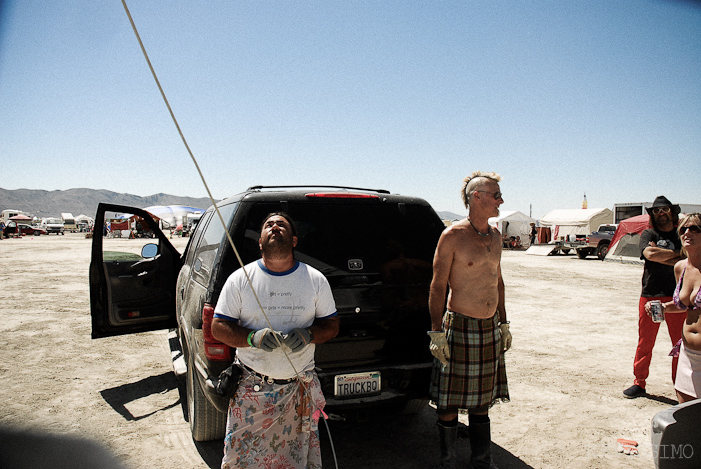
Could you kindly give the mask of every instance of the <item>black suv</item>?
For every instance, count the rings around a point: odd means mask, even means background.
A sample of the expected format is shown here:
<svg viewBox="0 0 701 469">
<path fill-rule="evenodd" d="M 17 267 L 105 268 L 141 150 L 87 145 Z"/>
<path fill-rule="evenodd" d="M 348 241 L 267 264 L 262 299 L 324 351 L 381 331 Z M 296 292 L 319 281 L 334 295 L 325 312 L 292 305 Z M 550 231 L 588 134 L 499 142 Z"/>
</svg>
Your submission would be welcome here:
<svg viewBox="0 0 701 469">
<path fill-rule="evenodd" d="M 335 339 L 317 346 L 315 361 L 329 411 L 337 413 L 377 405 L 399 404 L 402 409 L 418 411 L 426 405 L 432 363 L 426 331 L 430 328 L 428 297 L 434 251 L 444 225 L 427 201 L 380 190 L 322 186 L 303 187 L 254 187 L 216 204 L 226 228 L 212 205 L 203 215 L 181 256 L 148 213 L 132 207 L 100 204 L 95 219 L 96 228 L 117 215 L 131 220 L 132 226 L 147 224 L 158 240 L 122 239 L 94 237 L 89 275 L 93 338 L 170 328 L 176 376 L 186 375 L 188 417 L 194 440 L 201 441 L 223 438 L 228 404 L 213 391 L 219 374 L 232 360 L 233 350 L 213 338 L 210 329 L 213 311 L 226 278 L 241 266 L 225 232 L 229 232 L 244 265 L 260 258 L 258 241 L 262 219 L 271 212 L 288 212 L 298 227 L 298 242 L 294 257 L 320 270 L 330 282 L 340 319 L 340 332 Z"/>
</svg>

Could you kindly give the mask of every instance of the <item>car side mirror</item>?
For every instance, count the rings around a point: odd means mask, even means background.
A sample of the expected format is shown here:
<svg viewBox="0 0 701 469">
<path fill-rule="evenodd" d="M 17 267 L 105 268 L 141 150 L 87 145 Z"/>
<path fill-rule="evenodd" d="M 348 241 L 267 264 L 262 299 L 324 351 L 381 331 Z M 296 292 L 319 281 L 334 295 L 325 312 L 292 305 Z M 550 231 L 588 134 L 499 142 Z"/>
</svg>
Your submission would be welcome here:
<svg viewBox="0 0 701 469">
<path fill-rule="evenodd" d="M 159 248 L 157 244 L 153 244 L 151 243 L 143 246 L 141 253 L 142 258 L 155 258 L 158 253 Z"/>
</svg>

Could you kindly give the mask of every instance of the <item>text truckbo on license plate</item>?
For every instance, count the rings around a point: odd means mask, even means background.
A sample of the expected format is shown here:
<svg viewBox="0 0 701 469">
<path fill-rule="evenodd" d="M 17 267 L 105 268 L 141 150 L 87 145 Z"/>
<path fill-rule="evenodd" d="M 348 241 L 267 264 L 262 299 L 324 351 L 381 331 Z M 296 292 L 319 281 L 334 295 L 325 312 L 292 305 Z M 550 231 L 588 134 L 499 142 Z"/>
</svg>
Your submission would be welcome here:
<svg viewBox="0 0 701 469">
<path fill-rule="evenodd" d="M 352 397 L 380 393 L 380 372 L 366 372 L 340 375 L 335 376 L 335 397 Z"/>
</svg>

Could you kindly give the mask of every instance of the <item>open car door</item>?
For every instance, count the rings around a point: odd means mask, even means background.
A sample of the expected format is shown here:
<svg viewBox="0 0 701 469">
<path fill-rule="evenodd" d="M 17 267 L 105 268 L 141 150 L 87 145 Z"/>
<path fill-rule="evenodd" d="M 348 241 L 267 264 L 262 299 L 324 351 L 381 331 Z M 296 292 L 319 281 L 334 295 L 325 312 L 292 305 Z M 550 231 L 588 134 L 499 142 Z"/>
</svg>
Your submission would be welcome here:
<svg viewBox="0 0 701 469">
<path fill-rule="evenodd" d="M 95 219 L 89 275 L 92 328 L 92 339 L 97 338 L 177 327 L 175 311 L 175 294 L 177 278 L 182 264 L 181 254 L 176 250 L 151 216 L 143 210 L 131 207 L 99 203 Z"/>
</svg>

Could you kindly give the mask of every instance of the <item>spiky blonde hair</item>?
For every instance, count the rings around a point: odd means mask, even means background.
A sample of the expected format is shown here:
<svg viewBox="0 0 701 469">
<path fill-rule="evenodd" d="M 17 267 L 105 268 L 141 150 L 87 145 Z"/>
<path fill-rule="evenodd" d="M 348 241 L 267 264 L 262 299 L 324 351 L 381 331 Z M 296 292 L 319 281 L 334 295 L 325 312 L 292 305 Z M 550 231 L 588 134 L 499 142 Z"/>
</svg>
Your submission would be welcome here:
<svg viewBox="0 0 701 469">
<path fill-rule="evenodd" d="M 492 180 L 496 182 L 500 182 L 501 176 L 494 172 L 475 171 L 469 176 L 464 179 L 461 191 L 461 197 L 466 208 L 468 208 L 471 197 L 477 189 L 485 184 L 487 179 Z"/>
</svg>

